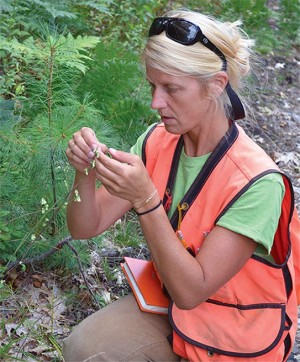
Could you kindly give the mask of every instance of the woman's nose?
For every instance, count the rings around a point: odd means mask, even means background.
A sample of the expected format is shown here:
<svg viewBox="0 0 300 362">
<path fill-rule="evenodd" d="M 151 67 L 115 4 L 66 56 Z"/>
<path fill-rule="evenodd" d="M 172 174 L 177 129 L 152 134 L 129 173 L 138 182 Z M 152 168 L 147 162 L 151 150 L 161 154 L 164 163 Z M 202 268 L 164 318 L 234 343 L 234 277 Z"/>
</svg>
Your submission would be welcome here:
<svg viewBox="0 0 300 362">
<path fill-rule="evenodd" d="M 162 109 L 167 107 L 167 103 L 161 91 L 157 89 L 155 89 L 152 93 L 152 97 L 151 108 L 155 110 Z"/>
</svg>

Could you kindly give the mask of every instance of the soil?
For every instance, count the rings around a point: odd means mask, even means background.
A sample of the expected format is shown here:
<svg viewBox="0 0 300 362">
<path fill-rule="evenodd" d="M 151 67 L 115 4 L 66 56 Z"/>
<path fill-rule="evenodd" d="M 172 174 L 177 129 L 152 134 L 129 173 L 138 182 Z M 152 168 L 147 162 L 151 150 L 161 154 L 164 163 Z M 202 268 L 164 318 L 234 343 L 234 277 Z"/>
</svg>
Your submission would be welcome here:
<svg viewBox="0 0 300 362">
<path fill-rule="evenodd" d="M 300 106 L 300 94 L 299 90 L 300 86 L 300 59 L 299 50 L 293 49 L 288 56 L 268 56 L 263 59 L 263 63 L 257 77 L 259 93 L 255 93 L 251 100 L 253 107 L 251 120 L 247 120 L 242 122 L 250 135 L 273 159 L 279 166 L 291 179 L 294 187 L 296 207 L 300 210 Z"/>
</svg>

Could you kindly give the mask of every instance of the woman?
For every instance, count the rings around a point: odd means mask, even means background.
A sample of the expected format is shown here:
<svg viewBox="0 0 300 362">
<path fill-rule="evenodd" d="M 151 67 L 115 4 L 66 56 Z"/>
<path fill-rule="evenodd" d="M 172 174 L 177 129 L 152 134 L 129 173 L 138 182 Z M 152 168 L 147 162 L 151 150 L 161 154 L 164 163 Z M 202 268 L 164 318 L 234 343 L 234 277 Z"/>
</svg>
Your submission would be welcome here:
<svg viewBox="0 0 300 362">
<path fill-rule="evenodd" d="M 284 361 L 292 348 L 297 326 L 297 314 L 293 259 L 290 255 L 289 222 L 293 210 L 291 185 L 273 162 L 233 121 L 244 117 L 244 108 L 234 89 L 239 89 L 250 68 L 249 63 L 251 40 L 245 37 L 236 23 L 226 24 L 200 14 L 188 11 L 173 11 L 153 21 L 143 56 L 146 68 L 146 75 L 152 90 L 152 108 L 158 111 L 162 122 L 151 127 L 140 137 L 130 153 L 110 149 L 99 141 L 92 129 L 84 128 L 74 134 L 66 153 L 70 163 L 76 170 L 74 185 L 81 197 L 80 203 L 70 201 L 67 211 L 68 225 L 73 238 L 89 238 L 100 234 L 133 207 L 136 211 L 153 260 L 159 275 L 171 298 L 169 317 L 140 312 L 132 296 L 128 296 L 102 309 L 82 322 L 65 341 L 64 354 L 66 361 L 135 361 L 150 360 L 163 361 L 180 360 L 203 361 Z M 95 168 L 86 175 L 85 171 L 91 159 L 95 159 Z M 102 187 L 95 189 L 96 178 L 101 181 Z M 291 238 L 296 238 L 296 233 L 291 229 Z M 182 242 L 183 237 L 187 245 L 188 252 Z M 293 225 L 297 222 L 294 210 Z"/>
</svg>

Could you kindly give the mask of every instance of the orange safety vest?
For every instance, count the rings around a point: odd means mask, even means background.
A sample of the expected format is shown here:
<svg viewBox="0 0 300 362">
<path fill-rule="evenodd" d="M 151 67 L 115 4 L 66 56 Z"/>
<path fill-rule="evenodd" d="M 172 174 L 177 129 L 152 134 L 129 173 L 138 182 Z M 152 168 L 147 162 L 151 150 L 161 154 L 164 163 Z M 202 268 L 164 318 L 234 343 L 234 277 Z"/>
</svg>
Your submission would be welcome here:
<svg viewBox="0 0 300 362">
<path fill-rule="evenodd" d="M 185 358 L 196 361 L 239 361 L 243 358 L 252 361 L 285 361 L 292 349 L 297 328 L 297 293 L 300 302 L 300 273 L 299 269 L 300 247 L 300 222 L 294 206 L 293 191 L 289 180 L 259 146 L 254 143 L 239 126 L 232 123 L 229 130 L 212 153 L 189 190 L 180 202 L 182 213 L 176 212 L 169 218 L 175 232 L 179 224 L 189 246 L 197 252 L 206 236 L 218 220 L 239 197 L 259 178 L 269 173 L 281 173 L 286 189 L 282 205 L 282 210 L 271 253 L 276 263 L 272 263 L 256 255 L 252 255 L 241 270 L 212 296 L 193 310 L 181 310 L 171 301 L 169 309 L 169 319 L 174 332 L 173 350 Z M 174 185 L 179 156 L 183 146 L 183 136 L 168 133 L 161 123 L 152 128 L 144 140 L 142 158 L 167 210 L 172 199 L 172 189 Z"/>
</svg>

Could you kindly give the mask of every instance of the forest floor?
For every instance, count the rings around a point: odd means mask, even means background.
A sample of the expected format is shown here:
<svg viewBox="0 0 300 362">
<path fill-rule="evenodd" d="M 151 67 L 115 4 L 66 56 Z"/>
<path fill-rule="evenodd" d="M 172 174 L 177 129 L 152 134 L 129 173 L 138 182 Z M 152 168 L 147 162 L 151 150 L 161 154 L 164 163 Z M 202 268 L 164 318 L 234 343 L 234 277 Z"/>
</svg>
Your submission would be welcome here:
<svg viewBox="0 0 300 362">
<path fill-rule="evenodd" d="M 7 356 L 4 361 L 61 361 L 60 345 L 62 341 L 76 324 L 102 306 L 121 297 L 129 292 L 129 288 L 120 270 L 119 265 L 125 255 L 144 258 L 148 258 L 148 251 L 144 244 L 137 247 L 116 247 L 112 242 L 108 242 L 100 251 L 91 250 L 91 263 L 89 268 L 72 275 L 65 275 L 61 272 L 45 272 L 37 266 L 29 272 L 12 294 L 4 302 L 0 314 L 3 318 L 2 327 L 0 331 L 1 344 L 0 349 L 7 348 Z M 270 55 L 264 58 L 264 64 L 257 73 L 256 87 L 259 91 L 255 92 L 250 101 L 253 106 L 251 110 L 253 120 L 245 120 L 242 124 L 255 141 L 271 156 L 285 173 L 290 176 L 294 186 L 296 205 L 300 214 L 300 113 L 299 72 L 300 58 L 299 53 L 295 50 L 284 56 Z M 298 331 L 295 348 L 288 361 L 300 361 L 300 330 Z M 98 296 L 95 303 L 94 295 Z"/>
<path fill-rule="evenodd" d="M 298 213 L 300 216 L 300 57 L 299 50 L 295 51 L 286 56 L 268 56 L 265 60 L 265 66 L 258 75 L 260 83 L 259 87 L 266 90 L 256 96 L 257 98 L 254 104 L 254 114 L 255 124 L 248 122 L 249 126 L 249 133 L 256 141 L 274 160 L 278 164 L 282 171 L 288 175 L 292 181 L 295 195 L 295 202 Z M 300 361 L 300 306 L 298 309 L 298 329 L 296 337 L 296 342 L 293 351 L 289 357 L 288 362 L 292 362 Z"/>
</svg>

